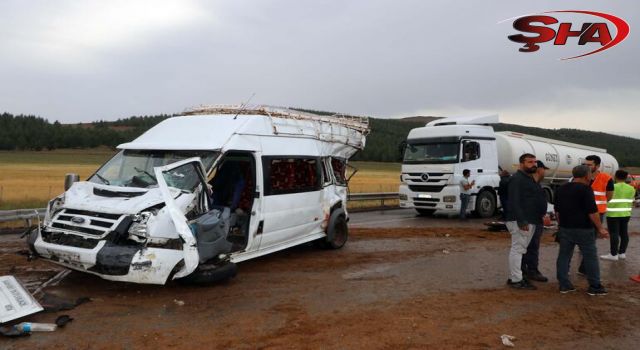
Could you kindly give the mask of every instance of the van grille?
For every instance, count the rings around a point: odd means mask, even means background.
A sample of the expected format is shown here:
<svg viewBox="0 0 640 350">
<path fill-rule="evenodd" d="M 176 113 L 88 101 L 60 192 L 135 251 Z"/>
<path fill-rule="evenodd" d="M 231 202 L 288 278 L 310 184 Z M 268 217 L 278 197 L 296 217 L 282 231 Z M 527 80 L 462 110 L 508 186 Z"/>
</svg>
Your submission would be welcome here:
<svg viewBox="0 0 640 350">
<path fill-rule="evenodd" d="M 115 229 L 121 220 L 123 215 L 115 214 L 100 213 L 80 210 L 68 209 L 64 209 L 53 217 L 51 227 L 63 230 L 78 232 L 94 236 L 103 236 Z"/>
</svg>

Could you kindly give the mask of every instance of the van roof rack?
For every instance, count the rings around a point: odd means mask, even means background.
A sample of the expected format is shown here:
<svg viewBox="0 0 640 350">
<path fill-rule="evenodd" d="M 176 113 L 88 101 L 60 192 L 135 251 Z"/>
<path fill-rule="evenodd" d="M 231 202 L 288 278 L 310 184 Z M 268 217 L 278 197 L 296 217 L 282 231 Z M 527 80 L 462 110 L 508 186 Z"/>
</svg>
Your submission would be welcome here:
<svg viewBox="0 0 640 350">
<path fill-rule="evenodd" d="M 332 115 L 321 115 L 285 107 L 265 105 L 200 105 L 198 106 L 185 109 L 182 115 L 206 115 L 210 114 L 239 115 L 261 115 L 286 119 L 303 120 L 310 120 L 341 125 L 345 127 L 359 131 L 364 135 L 368 134 L 370 130 L 369 125 L 369 118 L 365 116 L 354 116 L 337 113 Z"/>
</svg>

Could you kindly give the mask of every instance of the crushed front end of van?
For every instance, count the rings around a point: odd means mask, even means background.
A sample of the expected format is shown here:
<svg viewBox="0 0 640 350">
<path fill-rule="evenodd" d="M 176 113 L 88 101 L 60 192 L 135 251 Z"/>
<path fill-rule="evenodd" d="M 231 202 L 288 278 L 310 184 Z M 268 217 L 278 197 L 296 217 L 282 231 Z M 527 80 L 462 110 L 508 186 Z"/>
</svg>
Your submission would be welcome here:
<svg viewBox="0 0 640 350">
<path fill-rule="evenodd" d="M 29 243 L 31 250 L 39 256 L 70 268 L 95 274 L 109 280 L 143 283 L 164 284 L 170 278 L 184 277 L 192 272 L 198 265 L 197 245 L 192 231 L 182 219 L 187 215 L 195 215 L 207 211 L 204 187 L 200 182 L 203 172 L 200 168 L 200 158 L 190 158 L 185 160 L 147 170 L 133 166 L 135 174 L 129 177 L 127 173 L 128 167 L 120 167 L 118 176 L 109 176 L 109 162 L 90 179 L 98 179 L 102 184 L 91 181 L 76 182 L 62 195 L 49 202 L 42 225 L 30 234 Z M 139 161 L 145 153 L 157 164 L 174 160 L 177 152 L 172 152 L 170 157 L 159 157 L 158 153 L 121 151 L 115 158 L 118 164 L 127 164 L 128 158 Z M 166 178 L 170 176 L 178 180 L 168 185 Z"/>
</svg>

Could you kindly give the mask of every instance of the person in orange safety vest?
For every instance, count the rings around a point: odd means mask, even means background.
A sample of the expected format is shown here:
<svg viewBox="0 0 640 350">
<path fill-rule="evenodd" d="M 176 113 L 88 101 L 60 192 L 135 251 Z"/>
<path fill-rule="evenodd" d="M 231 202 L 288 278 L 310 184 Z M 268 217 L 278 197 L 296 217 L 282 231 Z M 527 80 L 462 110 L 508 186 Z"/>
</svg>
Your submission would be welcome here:
<svg viewBox="0 0 640 350">
<path fill-rule="evenodd" d="M 588 155 L 583 163 L 591 169 L 592 174 L 591 187 L 593 191 L 601 222 L 602 222 L 607 209 L 607 202 L 613 197 L 614 189 L 614 181 L 610 175 L 600 171 L 601 159 L 598 155 Z M 585 273 L 584 262 L 583 260 L 578 269 L 579 273 L 583 274 Z M 594 235 L 598 234 L 594 230 Z"/>
</svg>

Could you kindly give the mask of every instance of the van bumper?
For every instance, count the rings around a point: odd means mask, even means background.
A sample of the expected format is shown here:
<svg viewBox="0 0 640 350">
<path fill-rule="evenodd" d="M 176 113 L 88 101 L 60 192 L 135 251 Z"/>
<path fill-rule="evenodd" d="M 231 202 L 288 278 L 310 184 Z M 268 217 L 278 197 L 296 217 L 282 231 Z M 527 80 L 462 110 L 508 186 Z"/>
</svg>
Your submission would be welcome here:
<svg viewBox="0 0 640 350">
<path fill-rule="evenodd" d="M 91 273 L 107 280 L 151 284 L 165 284 L 174 271 L 183 259 L 184 254 L 183 250 L 177 250 L 157 248 L 149 248 L 142 246 L 117 245 L 102 239 L 92 248 L 44 242 L 40 229 L 33 232 L 38 235 L 32 242 L 31 247 L 40 257 L 74 270 Z M 72 236 L 79 237 L 72 234 L 65 234 Z"/>
</svg>

